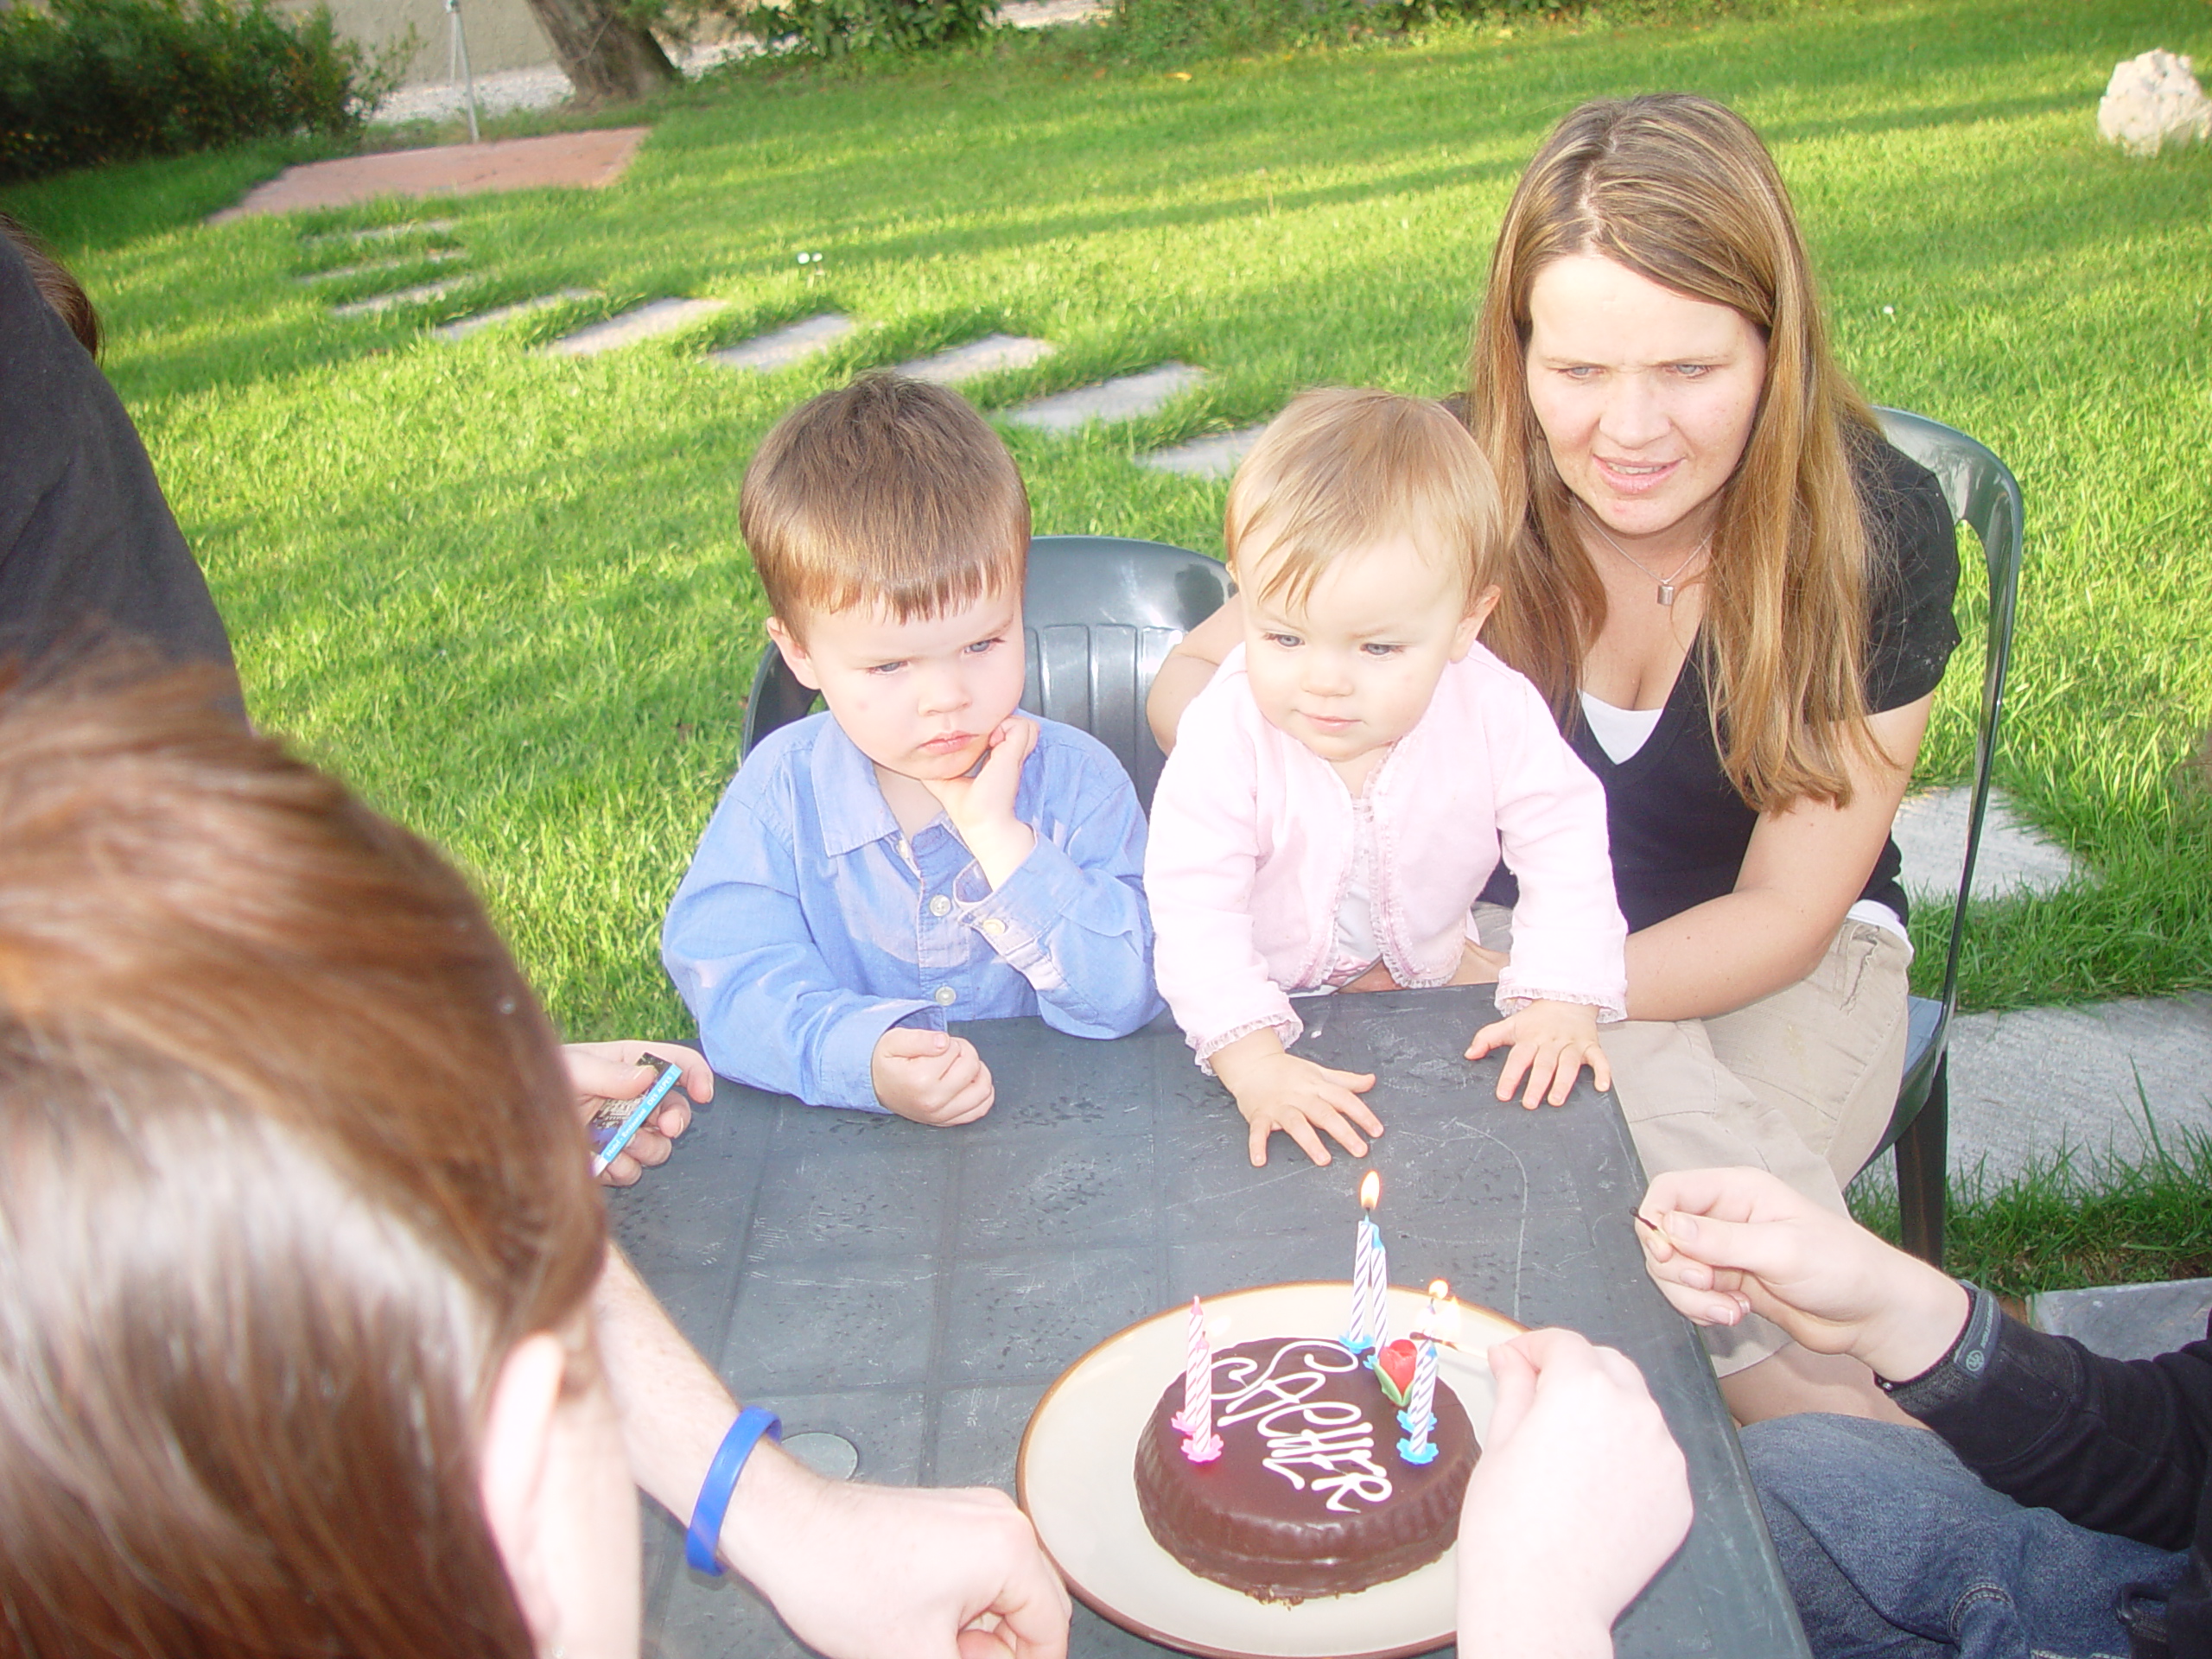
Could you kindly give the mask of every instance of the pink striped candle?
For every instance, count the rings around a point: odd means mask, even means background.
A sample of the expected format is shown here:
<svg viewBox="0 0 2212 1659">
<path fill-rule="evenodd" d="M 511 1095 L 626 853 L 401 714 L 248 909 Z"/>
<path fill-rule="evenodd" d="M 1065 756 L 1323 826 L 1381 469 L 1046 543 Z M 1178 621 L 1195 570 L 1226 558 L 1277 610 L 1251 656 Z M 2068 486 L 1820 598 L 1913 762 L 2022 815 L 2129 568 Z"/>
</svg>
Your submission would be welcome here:
<svg viewBox="0 0 2212 1659">
<path fill-rule="evenodd" d="M 1187 1329 L 1185 1399 L 1183 1408 L 1171 1419 L 1171 1427 L 1185 1437 L 1182 1449 L 1186 1459 L 1195 1463 L 1208 1463 L 1220 1457 L 1224 1445 L 1211 1427 L 1211 1344 L 1201 1301 L 1195 1294 L 1191 1304 Z"/>
</svg>

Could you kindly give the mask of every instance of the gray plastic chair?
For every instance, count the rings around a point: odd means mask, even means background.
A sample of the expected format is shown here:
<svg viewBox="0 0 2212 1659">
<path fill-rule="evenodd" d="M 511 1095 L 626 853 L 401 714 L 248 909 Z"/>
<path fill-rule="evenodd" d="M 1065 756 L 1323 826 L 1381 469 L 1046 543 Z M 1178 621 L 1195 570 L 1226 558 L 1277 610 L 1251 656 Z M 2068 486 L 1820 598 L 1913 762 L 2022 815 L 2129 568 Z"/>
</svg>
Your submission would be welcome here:
<svg viewBox="0 0 2212 1659">
<path fill-rule="evenodd" d="M 1888 409 L 1875 411 L 1891 443 L 1936 474 L 1953 517 L 1973 530 L 1982 545 L 1989 589 L 1986 637 L 1973 787 L 1963 860 L 1954 907 L 1940 999 L 1910 998 L 1908 1046 L 1904 1078 L 1892 1118 L 1878 1153 L 1894 1150 L 1903 1243 L 1915 1255 L 1940 1266 L 1943 1256 L 1948 1139 L 1948 1039 L 1956 1001 L 1959 967 L 1973 878 L 1993 774 L 2023 560 L 2023 504 L 2018 484 L 2005 464 L 1984 445 L 1956 429 L 1915 414 Z"/>
<path fill-rule="evenodd" d="M 1173 644 L 1219 607 L 1230 591 L 1226 569 L 1219 563 L 1185 549 L 1147 541 L 1111 537 L 1042 536 L 1032 541 L 1024 599 L 1027 673 L 1021 708 L 1089 732 L 1109 747 L 1128 772 L 1147 810 L 1164 759 L 1144 718 L 1144 704 L 1154 677 Z M 766 645 L 755 676 L 741 740 L 747 754 L 763 735 L 810 712 L 815 695 L 798 683 L 772 645 Z"/>
</svg>

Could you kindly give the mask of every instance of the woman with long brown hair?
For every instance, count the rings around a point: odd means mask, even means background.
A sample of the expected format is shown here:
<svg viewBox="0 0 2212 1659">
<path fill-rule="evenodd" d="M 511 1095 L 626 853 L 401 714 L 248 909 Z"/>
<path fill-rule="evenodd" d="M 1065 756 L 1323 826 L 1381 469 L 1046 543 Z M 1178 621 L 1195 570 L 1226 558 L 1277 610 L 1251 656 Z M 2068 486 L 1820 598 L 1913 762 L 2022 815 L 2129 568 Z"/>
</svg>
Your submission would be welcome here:
<svg viewBox="0 0 2212 1659">
<path fill-rule="evenodd" d="M 1585 105 L 1555 127 L 1522 176 L 1504 216 L 1475 332 L 1465 416 L 1497 471 L 1512 530 L 1505 588 L 1484 642 L 1543 691 L 1569 741 L 1606 788 L 1617 893 L 1629 921 L 1629 1021 L 1603 1032 L 1620 1100 L 1648 1169 L 1758 1164 L 1832 1208 L 1885 1128 L 1903 1067 L 1908 947 L 1891 823 L 1924 733 L 1933 692 L 1954 645 L 1955 532 L 1934 478 L 1883 442 L 1866 404 L 1833 361 L 1802 235 L 1772 158 L 1740 117 L 1702 97 L 1667 95 Z M 1863 1365 L 1808 1353 L 1761 1321 L 1712 1338 L 1731 1406 L 1745 1419 L 1810 1408 L 1891 1414 Z M 1155 686 L 1150 713 L 1161 740 L 1238 630 L 1233 603 L 1179 645 Z M 1510 882 L 1477 912 L 1486 946 L 1510 938 Z"/>
<path fill-rule="evenodd" d="M 1027 1522 L 999 1493 L 906 1491 L 822 1480 L 767 1444 L 716 1464 L 747 1420 L 607 1244 L 568 1072 L 549 1024 L 465 881 L 429 848 L 211 705 L 219 670 L 168 681 L 0 685 L 0 1653 L 61 1658 L 634 1659 L 639 1645 L 639 1539 L 634 1478 L 759 1586 L 817 1650 L 837 1656 L 1064 1653 L 1068 1605 Z"/>
</svg>

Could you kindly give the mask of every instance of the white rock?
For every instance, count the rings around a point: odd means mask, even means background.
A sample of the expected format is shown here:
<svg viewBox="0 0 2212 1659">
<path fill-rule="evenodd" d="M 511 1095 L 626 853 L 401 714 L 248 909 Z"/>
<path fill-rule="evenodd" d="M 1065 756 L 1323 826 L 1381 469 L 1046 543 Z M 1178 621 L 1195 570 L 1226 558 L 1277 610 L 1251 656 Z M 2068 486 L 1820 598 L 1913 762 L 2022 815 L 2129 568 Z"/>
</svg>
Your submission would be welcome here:
<svg viewBox="0 0 2212 1659">
<path fill-rule="evenodd" d="M 2193 74 L 2191 59 L 2157 48 L 2116 66 L 2097 111 L 2100 135 L 2134 156 L 2153 156 L 2167 143 L 2212 141 L 2212 106 Z"/>
</svg>

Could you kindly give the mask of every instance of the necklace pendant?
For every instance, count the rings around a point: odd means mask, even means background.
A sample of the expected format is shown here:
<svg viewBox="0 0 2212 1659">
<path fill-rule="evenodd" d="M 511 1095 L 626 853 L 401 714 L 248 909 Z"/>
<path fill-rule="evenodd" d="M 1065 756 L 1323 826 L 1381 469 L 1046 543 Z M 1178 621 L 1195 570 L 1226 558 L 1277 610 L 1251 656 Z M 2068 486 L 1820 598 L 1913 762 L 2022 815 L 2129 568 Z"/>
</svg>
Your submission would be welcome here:
<svg viewBox="0 0 2212 1659">
<path fill-rule="evenodd" d="M 1670 580 L 1662 580 L 1658 582 L 1656 599 L 1658 604 L 1662 607 L 1671 607 L 1675 601 L 1676 594 L 1675 584 Z"/>
</svg>

